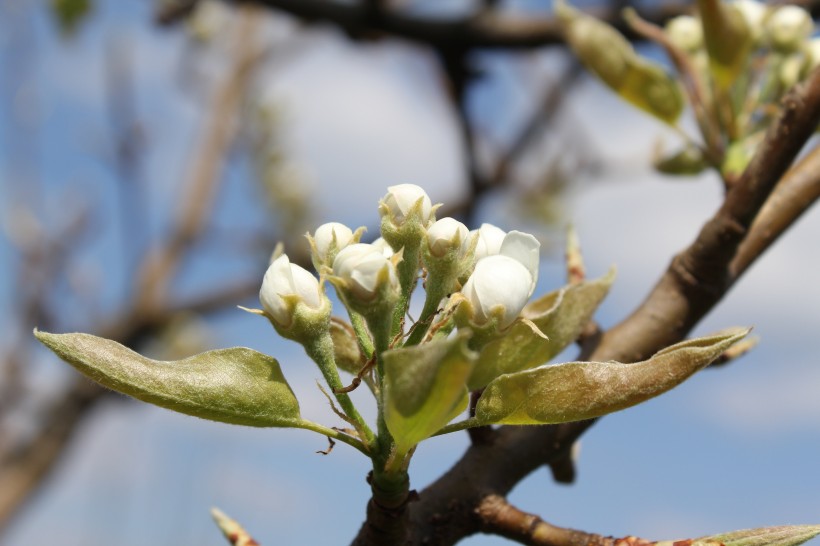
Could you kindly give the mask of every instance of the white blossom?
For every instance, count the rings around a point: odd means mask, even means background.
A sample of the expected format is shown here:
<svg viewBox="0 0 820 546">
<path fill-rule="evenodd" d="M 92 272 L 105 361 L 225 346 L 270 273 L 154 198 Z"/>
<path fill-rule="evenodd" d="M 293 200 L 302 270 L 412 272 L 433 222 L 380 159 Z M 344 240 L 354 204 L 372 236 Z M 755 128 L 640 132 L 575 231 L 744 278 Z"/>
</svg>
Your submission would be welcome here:
<svg viewBox="0 0 820 546">
<path fill-rule="evenodd" d="M 320 309 L 322 304 L 322 296 L 318 280 L 309 272 L 296 264 L 291 264 L 287 256 L 283 254 L 271 263 L 265 274 L 259 296 L 263 309 L 280 326 L 287 328 L 292 322 L 296 306 L 300 304 L 306 305 L 310 308 L 316 310 Z"/>
<path fill-rule="evenodd" d="M 808 39 L 813 29 L 814 24 L 809 13 L 801 7 L 790 5 L 786 5 L 776 8 L 766 22 L 766 28 L 771 45 L 777 49 L 790 52 L 798 50 L 804 41 Z"/>
<path fill-rule="evenodd" d="M 687 15 L 683 15 L 672 18 L 666 25 L 665 31 L 671 42 L 683 50 L 690 53 L 697 51 L 703 46 L 703 31 L 701 22 L 694 17 Z"/>
<path fill-rule="evenodd" d="M 353 231 L 343 224 L 336 222 L 330 222 L 322 225 L 317 228 L 313 237 L 316 252 L 315 261 L 319 263 L 331 263 L 337 253 L 350 244 L 354 237 Z"/>
<path fill-rule="evenodd" d="M 402 184 L 388 187 L 388 192 L 383 199 L 383 203 L 387 208 L 387 212 L 390 216 L 394 224 L 399 225 L 403 224 L 417 203 L 421 202 L 420 217 L 421 222 L 425 225 L 430 221 L 432 213 L 432 203 L 428 195 L 421 187 L 411 184 Z"/>
<path fill-rule="evenodd" d="M 478 324 L 485 324 L 493 315 L 500 316 L 499 328 L 503 328 L 511 324 L 520 313 L 530 296 L 534 285 L 534 280 L 528 269 L 516 260 L 504 255 L 486 256 L 477 262 L 475 269 L 462 289 L 462 293 L 472 307 L 472 321 Z"/>
<path fill-rule="evenodd" d="M 384 255 L 382 250 L 370 244 L 357 243 L 348 246 L 339 253 L 333 263 L 333 274 L 344 282 L 348 291 L 361 301 L 369 301 L 375 298 L 383 287 L 383 283 L 389 283 L 388 289 L 398 290 L 399 283 L 393 263 Z"/>
<path fill-rule="evenodd" d="M 503 230 L 489 223 L 483 223 L 479 229 L 471 232 L 472 234 L 479 233 L 478 243 L 475 252 L 475 258 L 479 260 L 484 257 L 493 255 L 497 255 L 500 251 L 501 245 L 506 234 Z"/>
<path fill-rule="evenodd" d="M 470 232 L 464 224 L 450 217 L 446 217 L 438 220 L 430 226 L 427 231 L 427 237 L 428 247 L 432 255 L 441 258 L 453 249 L 458 249 L 465 253 L 470 245 Z"/>
</svg>

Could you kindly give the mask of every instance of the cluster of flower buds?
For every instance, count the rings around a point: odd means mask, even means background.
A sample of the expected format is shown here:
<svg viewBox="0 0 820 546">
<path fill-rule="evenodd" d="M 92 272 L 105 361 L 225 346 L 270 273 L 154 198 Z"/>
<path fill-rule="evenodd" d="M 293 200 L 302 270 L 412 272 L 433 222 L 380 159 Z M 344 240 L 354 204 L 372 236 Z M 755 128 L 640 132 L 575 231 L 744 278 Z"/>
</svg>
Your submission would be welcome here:
<svg viewBox="0 0 820 546">
<path fill-rule="evenodd" d="M 742 173 L 778 110 L 779 101 L 787 91 L 820 64 L 820 38 L 813 38 L 814 24 L 808 11 L 796 5 L 768 5 L 758 0 L 697 0 L 698 14 L 678 16 L 668 21 L 663 30 L 641 19 L 634 10 L 626 9 L 623 16 L 634 31 L 656 42 L 665 49 L 678 74 L 674 77 L 662 66 L 638 54 L 631 45 L 614 27 L 570 7 L 561 0 L 556 3 L 556 11 L 564 26 L 567 43 L 586 66 L 623 99 L 670 125 L 676 125 L 686 98 L 696 119 L 702 140 L 690 138 L 682 149 L 655 158 L 656 169 L 667 174 L 695 174 L 707 168 L 718 169 L 728 184 Z"/>
<path fill-rule="evenodd" d="M 508 233 L 488 223 L 471 232 L 463 223 L 449 217 L 436 220 L 431 201 L 423 189 L 415 185 L 404 184 L 391 187 L 379 205 L 382 221 L 383 237 L 370 244 L 360 242 L 363 228 L 354 231 L 345 225 L 334 222 L 324 224 L 308 237 L 313 265 L 321 276 L 333 284 L 345 306 L 352 312 L 363 316 L 369 324 L 390 323 L 396 306 L 407 292 L 412 290 L 422 267 L 429 304 L 421 319 L 432 319 L 447 298 L 461 309 L 462 325 L 505 330 L 518 317 L 534 290 L 538 275 L 539 243 L 532 235 L 516 231 Z M 291 263 L 284 253 L 273 260 L 264 278 L 260 298 L 264 312 L 281 334 L 292 339 L 314 334 L 316 328 L 328 327 L 330 304 L 320 280 L 300 266 Z M 405 263 L 412 272 L 412 281 L 401 285 L 399 270 Z M 415 263 L 407 263 L 408 256 L 416 256 Z"/>
</svg>

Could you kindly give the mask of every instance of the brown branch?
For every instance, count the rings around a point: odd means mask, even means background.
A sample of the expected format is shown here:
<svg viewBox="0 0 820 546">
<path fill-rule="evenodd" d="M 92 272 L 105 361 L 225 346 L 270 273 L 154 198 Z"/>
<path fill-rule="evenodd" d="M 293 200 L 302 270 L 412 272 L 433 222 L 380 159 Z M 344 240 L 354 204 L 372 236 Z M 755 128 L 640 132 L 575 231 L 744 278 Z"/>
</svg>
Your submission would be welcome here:
<svg viewBox="0 0 820 546">
<path fill-rule="evenodd" d="M 813 204 L 820 198 L 820 146 L 817 146 L 791 168 L 779 182 L 750 227 L 748 235 L 740 245 L 736 255 L 730 265 L 730 277 L 737 278 L 781 235 Z"/>
<path fill-rule="evenodd" d="M 613 538 L 555 526 L 546 522 L 538 516 L 524 512 L 509 503 L 505 498 L 498 495 L 487 495 L 476 509 L 477 515 L 481 522 L 481 532 L 498 535 L 523 544 L 537 546 L 617 546 L 624 541 Z M 649 546 L 652 542 L 631 537 L 630 543 L 635 546 Z"/>
<path fill-rule="evenodd" d="M 427 45 L 437 48 L 457 48 L 466 50 L 480 48 L 528 49 L 564 43 L 561 25 L 553 18 L 514 16 L 491 9 L 483 10 L 469 16 L 453 20 L 424 17 L 395 11 L 383 10 L 375 21 L 370 17 L 366 3 L 357 2 L 345 3 L 328 0 L 231 0 L 235 3 L 253 3 L 289 14 L 307 22 L 331 23 L 351 36 L 371 36 L 378 33 Z M 654 8 L 645 14 L 646 19 L 660 24 L 672 17 L 691 11 L 691 5 L 687 3 L 675 3 Z M 590 14 L 605 20 L 632 39 L 639 39 L 618 16 L 608 9 L 591 9 Z"/>
</svg>

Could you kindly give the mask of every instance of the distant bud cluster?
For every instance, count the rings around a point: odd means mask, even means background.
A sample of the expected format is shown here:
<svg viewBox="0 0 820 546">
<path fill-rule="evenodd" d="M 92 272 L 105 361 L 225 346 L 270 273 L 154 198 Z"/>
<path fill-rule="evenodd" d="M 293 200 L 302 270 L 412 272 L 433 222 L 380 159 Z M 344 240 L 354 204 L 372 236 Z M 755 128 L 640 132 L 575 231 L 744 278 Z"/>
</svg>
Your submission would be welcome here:
<svg viewBox="0 0 820 546">
<path fill-rule="evenodd" d="M 701 143 L 695 138 L 688 139 L 683 149 L 655 158 L 655 167 L 666 174 L 695 174 L 707 168 L 716 169 L 729 184 L 744 171 L 770 123 L 778 113 L 780 100 L 789 89 L 809 75 L 820 63 L 820 38 L 813 37 L 814 23 L 808 11 L 796 5 L 768 5 L 756 0 L 697 0 L 698 15 L 673 17 L 662 29 L 641 19 L 633 9 L 624 9 L 624 17 L 635 32 L 655 42 L 666 51 L 677 74 L 671 74 L 661 65 L 637 53 L 629 42 L 613 27 L 567 5 L 562 0 L 556 3 L 556 12 L 564 26 L 567 42 L 585 66 L 622 98 L 668 124 L 676 125 L 687 101 L 701 133 Z"/>
</svg>

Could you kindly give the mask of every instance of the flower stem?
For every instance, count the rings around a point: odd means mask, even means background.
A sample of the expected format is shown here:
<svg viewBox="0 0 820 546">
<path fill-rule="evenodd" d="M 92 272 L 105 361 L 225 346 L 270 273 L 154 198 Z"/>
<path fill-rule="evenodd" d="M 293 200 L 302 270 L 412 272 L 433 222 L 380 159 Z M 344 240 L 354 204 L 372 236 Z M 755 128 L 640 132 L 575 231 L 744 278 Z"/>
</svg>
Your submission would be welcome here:
<svg viewBox="0 0 820 546">
<path fill-rule="evenodd" d="M 339 404 L 361 437 L 363 442 L 369 447 L 374 446 L 376 438 L 366 422 L 361 416 L 347 393 L 337 392 L 344 388 L 335 363 L 333 343 L 330 333 L 328 331 L 313 339 L 311 343 L 305 344 L 306 353 L 315 361 Z"/>
</svg>

